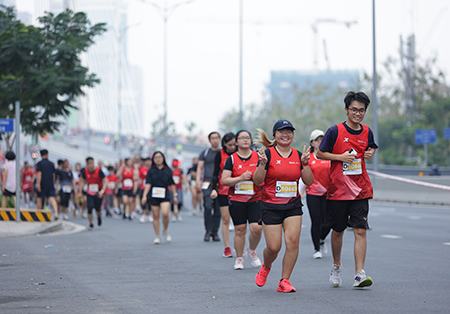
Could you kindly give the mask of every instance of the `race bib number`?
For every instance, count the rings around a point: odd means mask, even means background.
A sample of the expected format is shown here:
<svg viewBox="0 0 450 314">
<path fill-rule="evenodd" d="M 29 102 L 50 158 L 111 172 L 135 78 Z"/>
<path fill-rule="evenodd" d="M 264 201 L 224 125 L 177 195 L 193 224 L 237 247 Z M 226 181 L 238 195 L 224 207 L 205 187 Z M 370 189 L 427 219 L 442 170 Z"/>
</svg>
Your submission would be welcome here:
<svg viewBox="0 0 450 314">
<path fill-rule="evenodd" d="M 72 186 L 68 185 L 63 185 L 62 190 L 64 193 L 71 193 L 72 191 Z"/>
<path fill-rule="evenodd" d="M 131 179 L 125 179 L 123 182 L 124 187 L 127 188 L 133 187 L 133 180 Z"/>
<path fill-rule="evenodd" d="M 108 188 L 112 190 L 115 189 L 115 182 L 109 182 L 108 184 Z"/>
<path fill-rule="evenodd" d="M 89 184 L 88 188 L 88 192 L 93 193 L 97 193 L 99 191 L 99 187 L 98 184 Z"/>
<path fill-rule="evenodd" d="M 180 177 L 178 176 L 173 176 L 173 180 L 175 184 L 179 184 L 180 182 Z"/>
<path fill-rule="evenodd" d="M 239 182 L 239 183 L 235 185 L 235 194 L 242 195 L 253 195 L 255 194 L 254 189 L 254 185 L 252 181 L 242 181 L 244 182 Z"/>
<path fill-rule="evenodd" d="M 362 173 L 362 160 L 360 159 L 355 159 L 350 163 L 344 162 L 343 165 L 343 174 L 346 175 L 361 175 Z"/>
<path fill-rule="evenodd" d="M 276 184 L 276 191 L 275 195 L 276 197 L 285 198 L 292 198 L 297 196 L 298 187 L 298 183 L 295 181 L 277 181 Z"/>
<path fill-rule="evenodd" d="M 161 198 L 161 199 L 165 198 L 166 194 L 166 190 L 165 188 L 157 187 L 153 187 L 152 190 L 152 198 Z"/>
<path fill-rule="evenodd" d="M 203 181 L 202 188 L 203 190 L 207 190 L 209 188 L 210 184 L 210 182 L 206 181 L 204 183 Z"/>
</svg>

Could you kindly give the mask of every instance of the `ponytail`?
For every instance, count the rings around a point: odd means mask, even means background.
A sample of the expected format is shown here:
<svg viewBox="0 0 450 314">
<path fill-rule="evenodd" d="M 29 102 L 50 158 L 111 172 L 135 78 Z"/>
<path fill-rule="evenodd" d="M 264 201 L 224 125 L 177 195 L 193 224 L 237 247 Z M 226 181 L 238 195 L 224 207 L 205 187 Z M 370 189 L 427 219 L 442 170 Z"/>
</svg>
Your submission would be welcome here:
<svg viewBox="0 0 450 314">
<path fill-rule="evenodd" d="M 258 135 L 257 139 L 257 143 L 259 143 L 266 147 L 270 147 L 275 146 L 275 140 L 270 140 L 268 135 L 265 131 L 261 129 L 257 129 L 257 133 Z"/>
</svg>

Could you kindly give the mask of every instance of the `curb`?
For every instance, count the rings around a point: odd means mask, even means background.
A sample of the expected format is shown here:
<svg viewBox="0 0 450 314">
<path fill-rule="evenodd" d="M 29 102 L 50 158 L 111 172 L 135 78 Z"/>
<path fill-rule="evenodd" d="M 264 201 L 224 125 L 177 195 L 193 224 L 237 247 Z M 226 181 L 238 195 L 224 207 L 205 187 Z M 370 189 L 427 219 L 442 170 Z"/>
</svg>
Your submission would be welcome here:
<svg viewBox="0 0 450 314">
<path fill-rule="evenodd" d="M 38 226 L 35 228 L 26 231 L 18 232 L 8 232 L 1 234 L 0 235 L 0 239 L 3 238 L 9 238 L 22 237 L 38 235 L 44 235 L 59 231 L 63 229 L 63 224 L 60 220 L 56 222 L 52 222 L 46 223 L 44 224 L 46 225 Z M 19 222 L 12 222 L 10 223 L 15 223 L 20 224 Z M 26 225 L 30 225 L 32 224 L 28 224 Z"/>
<path fill-rule="evenodd" d="M 24 209 L 20 209 L 20 220 L 27 222 L 52 222 L 52 215 L 51 211 L 47 210 Z M 0 221 L 16 221 L 16 210 L 11 208 L 4 208 L 0 210 Z"/>
</svg>

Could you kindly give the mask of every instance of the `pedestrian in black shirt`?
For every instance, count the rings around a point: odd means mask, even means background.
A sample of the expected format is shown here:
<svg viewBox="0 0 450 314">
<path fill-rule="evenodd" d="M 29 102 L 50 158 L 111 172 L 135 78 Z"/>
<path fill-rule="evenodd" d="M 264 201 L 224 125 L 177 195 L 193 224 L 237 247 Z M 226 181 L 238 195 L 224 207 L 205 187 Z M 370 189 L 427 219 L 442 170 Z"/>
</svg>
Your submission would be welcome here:
<svg viewBox="0 0 450 314">
<path fill-rule="evenodd" d="M 142 203 L 146 203 L 148 199 L 151 209 L 153 217 L 153 226 L 155 234 L 154 244 L 160 244 L 160 212 L 162 213 L 163 221 L 163 233 L 167 242 L 171 242 L 172 238 L 168 231 L 169 224 L 170 204 L 170 192 L 172 193 L 174 202 L 178 204 L 178 198 L 174 181 L 172 171 L 166 163 L 166 159 L 163 153 L 157 150 L 152 157 L 152 165 L 149 171 L 148 171 L 145 183 L 145 188 L 143 194 Z"/>
<path fill-rule="evenodd" d="M 55 220 L 59 219 L 58 218 L 58 210 L 57 203 L 55 197 L 55 184 L 54 186 L 55 178 L 55 166 L 53 162 L 49 161 L 48 156 L 48 150 L 44 149 L 40 151 L 41 159 L 36 165 L 36 187 L 38 196 L 37 203 L 37 208 L 42 209 L 46 198 L 53 209 L 55 214 Z"/>
</svg>

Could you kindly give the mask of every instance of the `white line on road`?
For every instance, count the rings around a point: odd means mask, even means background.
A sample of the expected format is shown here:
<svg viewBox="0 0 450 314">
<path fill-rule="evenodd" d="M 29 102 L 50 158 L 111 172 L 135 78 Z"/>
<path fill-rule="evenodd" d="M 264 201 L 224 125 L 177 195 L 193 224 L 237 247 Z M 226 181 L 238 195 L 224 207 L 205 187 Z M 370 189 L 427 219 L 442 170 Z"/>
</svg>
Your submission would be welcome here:
<svg viewBox="0 0 450 314">
<path fill-rule="evenodd" d="M 383 238 L 390 239 L 401 239 L 402 237 L 403 236 L 388 234 L 384 234 L 380 236 Z"/>
<path fill-rule="evenodd" d="M 420 220 L 421 218 L 421 216 L 412 215 L 412 216 L 407 217 L 412 220 Z"/>
<path fill-rule="evenodd" d="M 450 242 L 444 242 L 443 245 L 450 246 Z"/>
</svg>

